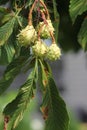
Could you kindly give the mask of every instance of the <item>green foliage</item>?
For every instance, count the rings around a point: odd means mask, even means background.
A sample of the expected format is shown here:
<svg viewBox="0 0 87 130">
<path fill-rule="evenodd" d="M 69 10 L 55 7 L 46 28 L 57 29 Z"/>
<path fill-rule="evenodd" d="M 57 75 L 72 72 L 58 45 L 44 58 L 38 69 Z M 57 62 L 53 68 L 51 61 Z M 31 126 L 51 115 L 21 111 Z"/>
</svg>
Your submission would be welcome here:
<svg viewBox="0 0 87 130">
<path fill-rule="evenodd" d="M 43 109 L 45 109 L 49 112 L 47 113 L 43 113 L 45 114 L 49 114 L 47 115 L 48 117 L 46 121 L 46 125 L 45 130 L 50 130 L 48 129 L 52 130 L 54 129 L 56 130 L 60 129 L 58 130 L 68 130 L 68 124 L 69 120 L 68 115 L 66 109 L 65 103 L 64 102 L 60 96 L 56 88 L 56 86 L 53 79 L 51 78 L 53 77 L 49 77 L 49 86 L 48 84 L 47 89 L 48 89 L 43 100 L 42 110 Z"/>
<path fill-rule="evenodd" d="M 79 21 L 81 20 L 76 21 L 75 25 L 74 27 L 74 23 L 72 26 L 72 23 L 69 12 L 69 0 L 65 1 L 65 0 L 58 1 L 56 0 L 57 8 L 58 14 L 59 12 L 59 17 L 58 22 L 59 20 L 59 25 L 57 29 L 58 29 L 58 42 L 60 45 L 61 49 L 65 52 L 72 51 L 77 52 L 80 48 L 81 50 L 81 47 L 79 43 L 77 41 L 77 34 L 79 30 L 81 22 Z"/>
<path fill-rule="evenodd" d="M 36 67 L 37 69 L 37 60 L 36 58 L 35 66 L 28 78 L 25 83 L 21 86 L 18 94 L 16 98 L 10 103 L 6 106 L 3 113 L 4 113 L 5 117 L 9 117 L 10 119 L 10 121 L 8 125 L 8 129 L 14 129 L 19 123 L 22 119 L 23 118 L 23 114 L 27 107 L 30 100 L 31 99 L 32 99 L 34 95 L 33 88 L 34 86 L 35 88 L 36 77 L 37 71 Z M 15 75 L 14 73 L 13 75 Z M 8 69 L 9 71 L 9 68 Z"/>
<path fill-rule="evenodd" d="M 70 0 L 70 14 L 73 22 L 74 20 L 75 22 L 75 18 L 76 19 L 79 14 L 80 16 L 83 12 L 87 11 L 87 1 L 85 0 Z"/>
<path fill-rule="evenodd" d="M 0 19 L 0 25 L 4 24 L 6 22 L 10 19 L 12 18 L 12 12 L 8 11 L 6 8 L 1 6 L 0 9 L 0 17 L 1 21 Z"/>
<path fill-rule="evenodd" d="M 87 44 L 86 46 L 87 42 L 86 37 L 86 25 L 87 27 L 86 22 L 87 20 L 85 19 L 87 12 L 87 1 L 85 0 L 81 1 L 83 0 L 70 0 L 70 2 L 69 9 L 71 18 L 73 22 L 73 24 L 76 24 L 78 26 L 75 28 L 79 28 L 80 29 L 77 29 L 81 31 L 78 31 L 77 36 L 78 41 L 84 50 L 86 50 L 87 48 L 86 49 Z M 80 21 L 81 19 L 81 23 Z M 76 23 L 77 22 L 79 23 Z"/>
<path fill-rule="evenodd" d="M 68 114 L 66 110 L 66 106 L 62 98 L 61 98 L 57 89 L 54 81 L 52 77 L 52 74 L 49 73 L 49 67 L 46 63 L 45 67 L 42 62 L 41 64 L 41 68 L 43 73 L 42 76 L 42 84 L 44 80 L 45 82 L 45 84 L 43 84 L 44 91 L 43 95 L 44 95 L 43 101 L 41 106 L 41 110 L 43 114 L 43 118 L 44 118 L 46 123 L 45 130 L 50 130 L 48 129 L 52 130 L 54 129 L 57 130 L 68 130 L 68 126 L 69 120 Z"/>
<path fill-rule="evenodd" d="M 8 118 L 8 122 L 4 122 L 8 128 L 8 130 L 13 130 L 19 123 L 22 120 L 24 112 L 28 105 L 28 104 L 34 95 L 34 90 L 36 90 L 38 85 L 43 95 L 42 94 L 43 101 L 41 106 L 41 110 L 46 123 L 45 128 L 45 130 L 68 130 L 69 123 L 69 119 L 68 114 L 64 100 L 63 100 L 58 91 L 55 83 L 53 79 L 52 72 L 50 66 L 44 57 L 40 57 L 36 55 L 33 55 L 32 48 L 31 46 L 23 47 L 18 43 L 17 36 L 22 29 L 29 24 L 30 26 L 32 22 L 34 27 L 36 27 L 41 20 L 45 24 L 50 12 L 50 17 L 52 21 L 53 25 L 55 29 L 55 34 L 53 34 L 49 29 L 50 35 L 53 43 L 56 39 L 56 43 L 60 43 L 60 46 L 63 51 L 67 51 L 72 50 L 76 51 L 80 49 L 81 47 L 85 50 L 87 50 L 87 17 L 86 19 L 87 13 L 87 1 L 85 0 L 71 0 L 66 1 L 62 0 L 60 1 L 54 0 L 50 1 L 44 0 L 44 4 L 40 5 L 40 3 L 39 3 L 34 7 L 36 8 L 31 8 L 34 1 L 35 0 L 28 0 L 24 1 L 16 0 L 12 0 L 14 1 L 10 1 L 8 8 L 0 6 L 0 64 L 3 65 L 7 65 L 7 67 L 1 79 L 0 80 L 0 95 L 4 93 L 8 88 L 17 76 L 18 75 L 22 72 L 30 72 L 30 73 L 27 79 L 20 88 L 18 93 L 15 99 L 8 104 L 7 105 L 4 109 L 3 113 L 4 113 L 5 118 L 10 117 Z M 1 0 L 0 5 L 5 4 L 8 2 L 7 0 L 3 1 Z M 40 38 L 40 34 L 39 34 L 41 30 L 39 29 L 37 38 L 39 39 Z M 29 10 L 32 9 L 31 11 Z M 33 9 L 33 13 L 32 12 Z"/>
<path fill-rule="evenodd" d="M 49 100 L 48 105 L 50 105 L 50 107 L 49 114 L 48 118 L 46 122 L 46 130 L 50 130 L 48 129 L 52 130 L 54 129 L 56 130 L 60 129 L 61 130 L 68 130 L 68 126 L 69 120 L 68 115 L 67 113 L 65 104 L 61 97 L 60 97 L 58 92 L 56 88 L 56 86 L 53 79 L 51 78 L 49 78 L 49 82 L 48 89 L 49 89 L 47 94 L 49 95 Z M 51 125 L 52 123 L 52 127 Z M 49 103 L 50 101 L 50 104 Z"/>
<path fill-rule="evenodd" d="M 86 49 L 87 51 L 87 18 L 85 18 L 84 22 L 82 24 L 80 31 L 78 35 L 78 40 L 81 45 L 85 51 Z"/>
<path fill-rule="evenodd" d="M 1 46 L 0 51 L 0 63 L 3 64 L 7 64 L 11 62 L 14 57 L 15 51 L 14 45 L 11 43 L 15 42 L 13 41 L 13 37 L 9 37 L 11 38 L 7 41 L 9 42 L 3 46 Z"/>
<path fill-rule="evenodd" d="M 39 74 L 41 77 L 40 76 L 41 80 L 40 84 L 43 84 L 40 86 L 45 86 L 46 87 L 48 83 L 48 80 L 47 75 L 45 71 L 45 67 L 44 67 L 42 62 L 40 61 L 42 60 L 39 60 L 40 64 L 40 70 L 39 68 L 40 73 Z M 46 88 L 42 87 L 44 91 L 44 89 Z"/>
<path fill-rule="evenodd" d="M 23 114 L 27 107 L 30 100 L 34 96 L 33 93 L 34 95 L 33 91 L 33 87 L 35 72 L 35 70 L 33 71 L 32 72 L 29 76 L 29 77 L 26 82 L 22 85 L 16 98 L 10 103 L 5 107 L 4 112 L 3 112 L 5 116 L 9 116 L 10 117 L 11 129 L 14 129 L 22 119 L 23 118 Z"/>
<path fill-rule="evenodd" d="M 7 42 L 8 39 L 11 35 L 13 31 L 15 20 L 15 18 L 13 18 L 6 23 L 6 24 L 1 27 L 0 28 L 0 45 L 2 45 L 6 42 Z"/>
<path fill-rule="evenodd" d="M 30 103 L 24 115 L 24 117 L 22 121 L 21 121 L 19 125 L 16 129 L 17 130 L 21 130 L 19 129 L 23 130 L 25 129 L 28 130 L 32 130 L 30 126 L 31 122 L 31 118 L 32 114 L 34 111 L 34 109 L 35 111 L 37 107 L 37 103 L 36 99 L 33 99 Z M 7 103 L 12 101 L 15 97 L 17 94 L 17 92 L 15 91 L 11 91 L 7 93 L 6 94 L 1 96 L 0 99 L 0 130 L 3 130 L 3 114 L 2 116 L 3 107 L 6 106 Z"/>
<path fill-rule="evenodd" d="M 48 77 L 46 74 L 50 73 L 48 64 L 47 64 L 44 62 L 46 65 L 45 67 L 40 59 L 39 61 L 41 66 L 42 72 L 42 77 L 41 82 L 43 82 L 43 87 L 45 87 L 46 95 L 44 95 L 48 97 L 46 101 L 44 100 L 42 105 L 42 109 L 44 106 L 44 102 L 46 103 L 45 105 L 49 106 L 49 114 L 48 118 L 46 122 L 46 130 L 49 129 L 53 129 L 58 130 L 56 129 L 64 130 L 62 129 L 67 130 L 68 126 L 68 117 L 65 104 L 64 102 L 59 95 L 58 90 L 57 92 L 56 86 L 52 77 Z M 39 76 L 38 75 L 38 59 L 36 59 L 35 66 L 31 72 L 26 82 L 21 86 L 18 94 L 16 98 L 10 103 L 6 106 L 3 113 L 4 113 L 5 117 L 9 117 L 8 130 L 10 129 L 14 129 L 18 124 L 23 117 L 23 114 L 30 100 L 31 99 L 32 99 L 34 92 L 33 92 L 36 87 L 35 86 L 36 81 L 37 81 Z M 15 75 L 11 69 L 12 66 L 14 66 L 16 65 L 11 63 L 9 67 L 7 68 L 6 72 L 5 72 L 8 79 L 9 79 L 10 74 L 12 77 L 12 72 L 15 77 L 16 72 L 15 71 Z M 47 68 L 47 73 L 45 73 L 45 71 Z M 63 118 L 61 121 L 61 117 L 63 116 Z M 55 120 L 55 124 L 54 126 L 54 122 Z M 62 126 L 61 128 L 61 124 L 62 122 Z M 6 73 L 8 72 L 10 72 L 10 73 Z M 14 70 L 16 71 L 15 68 Z M 45 81 L 47 80 L 48 82 Z M 17 61 L 16 64 L 17 65 Z M 15 67 L 17 68 L 17 66 Z M 51 121 L 51 125 L 50 123 Z M 63 124 L 64 122 L 64 126 Z M 45 83 L 47 84 L 44 84 Z M 51 119 L 53 120 L 50 120 Z"/>
<path fill-rule="evenodd" d="M 0 81 L 0 95 L 8 88 L 13 81 L 16 76 L 21 72 L 21 69 L 27 60 L 29 55 L 29 52 L 24 53 L 24 55 L 22 51 L 21 50 L 22 55 L 21 55 L 16 59 L 14 60 L 8 65 L 2 78 Z M 27 50 L 28 51 L 28 49 L 24 49 Z M 25 55 L 26 53 L 26 57 Z"/>
<path fill-rule="evenodd" d="M 73 112 L 71 111 L 69 112 L 70 118 L 70 125 L 69 130 L 79 130 L 81 128 L 80 123 Z"/>
</svg>

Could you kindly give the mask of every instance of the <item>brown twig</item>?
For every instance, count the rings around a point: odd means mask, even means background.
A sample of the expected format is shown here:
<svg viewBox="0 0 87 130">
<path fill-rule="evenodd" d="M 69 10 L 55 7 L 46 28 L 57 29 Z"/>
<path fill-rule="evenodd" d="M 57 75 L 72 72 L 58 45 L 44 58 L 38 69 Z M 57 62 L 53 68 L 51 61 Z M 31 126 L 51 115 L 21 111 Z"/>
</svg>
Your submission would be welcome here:
<svg viewBox="0 0 87 130">
<path fill-rule="evenodd" d="M 43 21 L 44 21 L 44 25 L 45 23 L 48 28 L 50 35 L 52 39 L 52 43 L 54 44 L 55 43 L 55 39 L 53 33 L 49 30 L 48 23 L 43 12 L 41 12 Z"/>
<path fill-rule="evenodd" d="M 36 4 L 39 2 L 40 2 L 40 3 L 44 8 L 46 12 L 47 16 L 47 19 L 50 19 L 50 16 L 48 10 L 46 6 L 42 0 L 35 0 L 30 10 L 28 17 L 28 24 L 31 25 L 32 25 L 32 13 Z"/>
<path fill-rule="evenodd" d="M 43 23 L 40 28 L 38 32 L 38 40 L 40 40 L 40 34 L 45 23 Z"/>
<path fill-rule="evenodd" d="M 55 44 L 55 39 L 53 34 L 50 30 L 49 32 L 52 39 L 52 44 Z"/>
<path fill-rule="evenodd" d="M 34 8 L 38 1 L 39 0 L 35 0 L 30 10 L 28 18 L 28 24 L 31 25 L 32 25 L 32 13 Z"/>
<path fill-rule="evenodd" d="M 46 6 L 42 0 L 40 0 L 40 4 L 43 6 L 46 11 L 47 17 L 47 19 L 50 19 L 50 16 L 48 10 Z"/>
<path fill-rule="evenodd" d="M 38 40 L 40 40 L 40 34 L 44 25 L 46 24 L 44 23 L 43 23 L 40 28 L 38 32 Z M 42 12 L 39 7 L 37 10 L 39 14 Z"/>
</svg>

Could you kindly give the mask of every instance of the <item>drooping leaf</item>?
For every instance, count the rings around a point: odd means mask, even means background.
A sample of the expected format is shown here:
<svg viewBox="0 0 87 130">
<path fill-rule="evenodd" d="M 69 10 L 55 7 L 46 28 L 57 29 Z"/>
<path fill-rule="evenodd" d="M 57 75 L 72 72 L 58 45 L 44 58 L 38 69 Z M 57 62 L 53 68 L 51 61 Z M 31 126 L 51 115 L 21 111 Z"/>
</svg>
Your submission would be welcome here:
<svg viewBox="0 0 87 130">
<path fill-rule="evenodd" d="M 11 62 L 14 56 L 16 51 L 13 43 L 17 44 L 15 42 L 15 40 L 13 36 L 11 36 L 7 43 L 3 46 L 1 46 L 0 51 L 0 64 L 2 65 L 6 65 Z"/>
<path fill-rule="evenodd" d="M 4 44 L 9 38 L 11 35 L 12 34 L 15 22 L 15 18 L 13 18 L 6 23 L 6 24 L 1 27 L 0 28 L 0 46 Z"/>
<path fill-rule="evenodd" d="M 11 127 L 11 129 L 14 129 L 22 119 L 23 117 L 24 112 L 26 109 L 31 98 L 32 99 L 34 95 L 33 88 L 34 90 L 34 85 L 35 85 L 34 83 L 37 70 L 37 61 L 36 59 L 35 66 L 31 72 L 26 82 L 22 85 L 16 98 L 10 103 L 6 106 L 3 113 L 4 113 L 5 117 L 9 117 L 9 122 L 8 127 Z"/>
<path fill-rule="evenodd" d="M 74 22 L 77 16 L 82 14 L 83 12 L 87 11 L 87 0 L 70 0 L 70 9 L 69 7 L 70 15 L 71 17 L 73 22 Z"/>
<path fill-rule="evenodd" d="M 20 73 L 21 69 L 22 68 L 29 57 L 30 53 L 29 54 L 29 50 L 25 49 L 28 51 L 23 52 L 22 55 L 15 59 L 8 65 L 4 74 L 1 80 L 0 81 L 0 95 L 8 88 L 13 81 L 16 76 Z M 23 54 L 24 52 L 24 56 Z"/>
<path fill-rule="evenodd" d="M 14 58 L 18 57 L 20 54 L 20 48 L 21 48 L 19 44 L 18 43 L 17 38 L 18 24 L 17 19 L 15 22 L 15 27 L 11 35 L 5 43 L 4 45 L 0 47 L 0 64 L 3 65 L 8 65 L 13 59 Z"/>
<path fill-rule="evenodd" d="M 46 65 L 45 61 L 43 65 L 46 71 L 47 71 L 46 74 L 48 80 L 48 84 L 45 87 L 45 91 L 43 93 L 44 96 L 42 105 L 41 106 L 41 110 L 43 114 L 43 118 L 45 119 L 46 125 L 45 130 L 68 130 L 69 123 L 69 119 L 65 103 L 61 96 L 60 96 L 54 81 L 52 77 L 52 74 L 50 74 L 50 69 L 48 64 Z"/>
<path fill-rule="evenodd" d="M 87 18 L 85 18 L 83 22 L 80 30 L 78 36 L 78 40 L 84 50 L 87 50 Z"/>
<path fill-rule="evenodd" d="M 22 119 L 23 118 L 23 114 L 25 110 L 26 109 L 28 104 L 30 100 L 33 96 L 33 79 L 31 76 L 30 79 L 27 80 L 24 85 L 21 86 L 23 87 L 21 87 L 17 96 L 12 102 L 8 104 L 4 110 L 4 112 L 3 112 L 5 116 L 9 116 L 9 117 L 11 124 L 11 128 L 14 129 Z"/>
<path fill-rule="evenodd" d="M 49 85 L 47 87 L 47 92 L 46 92 L 43 100 L 43 104 L 41 108 L 41 109 L 43 113 L 46 124 L 45 130 L 68 130 L 69 123 L 69 119 L 65 103 L 62 98 L 61 98 L 57 89 L 54 81 L 52 77 L 49 77 Z"/>
</svg>

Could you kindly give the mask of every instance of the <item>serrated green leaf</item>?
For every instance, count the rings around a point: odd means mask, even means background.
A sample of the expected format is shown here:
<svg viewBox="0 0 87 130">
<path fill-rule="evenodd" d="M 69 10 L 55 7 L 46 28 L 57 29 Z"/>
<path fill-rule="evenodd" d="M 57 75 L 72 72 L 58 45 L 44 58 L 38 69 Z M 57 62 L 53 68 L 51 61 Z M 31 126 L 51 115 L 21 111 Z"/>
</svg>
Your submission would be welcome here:
<svg viewBox="0 0 87 130">
<path fill-rule="evenodd" d="M 29 53 L 30 54 L 28 50 L 26 49 L 28 52 L 25 51 L 25 52 L 24 56 L 22 52 L 22 56 L 20 56 L 16 59 L 15 59 L 8 65 L 2 78 L 0 81 L 0 96 L 9 86 L 10 88 L 10 85 L 18 74 L 21 72 L 21 68 L 22 68 L 29 57 Z"/>
<path fill-rule="evenodd" d="M 22 85 L 16 98 L 10 103 L 6 106 L 3 113 L 4 113 L 5 117 L 6 117 L 8 116 L 10 120 L 9 121 L 8 127 L 11 127 L 12 130 L 16 127 L 21 120 L 22 120 L 24 112 L 26 109 L 30 100 L 31 99 L 32 99 L 34 95 L 33 88 L 35 84 L 34 83 L 36 74 L 37 60 L 36 61 L 35 66 L 31 72 L 26 82 Z M 10 124 L 12 125 L 9 125 Z"/>
<path fill-rule="evenodd" d="M 44 113 L 45 115 L 44 116 L 46 120 L 46 125 L 45 130 L 68 130 L 69 120 L 69 119 L 65 103 L 63 99 L 61 98 L 57 89 L 54 81 L 52 77 L 49 77 L 49 85 L 47 87 L 47 92 L 46 92 L 42 108 L 45 113 Z"/>
<path fill-rule="evenodd" d="M 78 40 L 84 50 L 87 50 L 87 18 L 85 18 L 85 20 L 83 22 L 78 35 Z"/>
<path fill-rule="evenodd" d="M 0 64 L 2 65 L 6 65 L 11 62 L 15 54 L 15 50 L 16 51 L 14 46 L 15 40 L 13 36 L 11 36 L 8 41 L 4 46 L 1 46 L 0 51 L 1 55 L 0 56 Z"/>
<path fill-rule="evenodd" d="M 42 105 L 41 106 L 41 110 L 43 114 L 43 118 L 44 118 L 46 123 L 45 130 L 68 130 L 69 123 L 69 119 L 67 111 L 65 102 L 64 101 L 60 95 L 58 91 L 54 81 L 52 77 L 52 74 L 50 74 L 50 70 L 48 65 L 44 64 L 45 67 L 48 72 L 47 73 L 48 83 L 44 92 L 43 91 L 44 96 Z"/>
<path fill-rule="evenodd" d="M 51 73 L 49 65 L 45 63 L 45 60 L 44 63 L 42 63 L 44 67 L 46 72 L 46 76 L 48 80 L 48 84 L 46 84 L 45 89 L 45 91 L 43 91 L 43 96 L 44 94 L 43 101 L 41 106 L 41 110 L 43 114 L 43 118 L 45 119 L 46 125 L 45 130 L 68 130 L 69 122 L 68 111 L 67 113 L 66 105 L 64 101 L 60 95 L 58 91 L 52 76 L 52 73 Z M 42 80 L 43 80 L 42 76 L 41 79 Z"/>
<path fill-rule="evenodd" d="M 11 35 L 12 34 L 15 22 L 15 18 L 13 18 L 6 23 L 6 24 L 1 27 L 0 28 L 0 46 L 4 44 L 9 38 Z"/>
<path fill-rule="evenodd" d="M 87 11 L 87 0 L 70 0 L 70 8 L 69 6 L 70 15 L 72 19 L 73 23 L 74 22 L 77 16 L 82 14 L 83 12 Z"/>
<path fill-rule="evenodd" d="M 23 114 L 25 110 L 26 109 L 29 102 L 33 95 L 33 78 L 29 78 L 31 79 L 28 79 L 24 85 L 22 85 L 22 86 L 16 98 L 17 99 L 15 99 L 10 103 L 8 104 L 4 110 L 4 112 L 3 112 L 5 116 L 9 116 L 10 118 L 12 127 L 10 128 L 14 129 L 22 119 L 23 118 Z"/>
</svg>

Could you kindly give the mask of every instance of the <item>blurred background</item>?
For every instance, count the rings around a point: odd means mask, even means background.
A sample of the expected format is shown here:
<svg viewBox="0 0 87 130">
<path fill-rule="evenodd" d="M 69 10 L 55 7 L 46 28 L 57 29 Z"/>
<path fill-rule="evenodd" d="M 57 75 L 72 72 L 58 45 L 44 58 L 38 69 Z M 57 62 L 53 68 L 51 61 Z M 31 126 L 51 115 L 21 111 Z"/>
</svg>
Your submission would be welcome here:
<svg viewBox="0 0 87 130">
<path fill-rule="evenodd" d="M 69 114 L 70 120 L 70 125 L 69 130 L 87 130 L 87 56 L 85 52 L 80 49 L 81 47 L 77 40 L 77 35 L 79 31 L 80 27 L 85 16 L 87 17 L 87 12 L 77 17 L 77 18 L 74 25 L 72 27 L 72 23 L 70 18 L 68 9 L 69 5 L 69 0 L 66 0 L 64 3 L 64 0 L 59 1 L 55 0 L 58 2 L 58 6 L 57 9 L 60 16 L 60 23 L 56 23 L 54 24 L 59 24 L 59 28 L 55 28 L 59 30 L 58 39 L 59 44 L 60 42 L 60 47 L 61 47 L 63 51 L 62 56 L 60 60 L 52 63 L 51 61 L 50 64 L 52 68 L 55 81 L 59 91 L 64 100 L 65 100 Z M 41 105 L 40 93 L 38 92 L 35 98 L 30 104 L 26 112 L 25 113 L 24 118 L 16 129 L 17 130 L 44 130 L 44 123 L 43 118 L 40 111 L 40 103 Z M 27 76 L 27 73 L 26 75 L 22 73 L 15 79 L 15 80 L 5 94 L 0 97 L 0 130 L 3 130 L 3 120 L 2 109 L 13 99 L 14 99 L 18 91 L 18 87 L 24 82 Z M 5 69 L 5 67 L 0 66 L 0 75 L 1 77 Z M 48 1 L 48 7 L 52 7 L 52 3 Z M 8 2 L 5 6 L 9 7 L 10 4 Z M 64 52 L 68 52 L 69 53 L 64 53 Z"/>
<path fill-rule="evenodd" d="M 52 63 L 51 61 L 50 64 L 53 71 L 54 78 L 57 86 L 59 90 L 61 95 L 65 101 L 69 112 L 70 120 L 70 126 L 69 130 L 87 130 L 87 90 L 87 62 L 86 57 L 87 59 L 86 53 L 82 52 L 84 51 L 80 51 L 77 53 L 70 52 L 66 54 L 63 53 L 61 59 L 58 61 Z M 40 97 L 40 93 L 37 93 L 36 97 L 35 97 L 34 101 L 31 102 L 28 109 L 25 113 L 24 119 L 23 120 L 16 129 L 17 130 L 25 130 L 23 129 L 30 130 L 43 130 L 44 128 L 44 122 L 39 108 L 41 103 Z M 2 112 L 3 107 L 15 97 L 17 93 L 18 88 L 25 80 L 27 76 L 27 73 L 26 75 L 22 73 L 15 79 L 15 80 L 9 89 L 5 94 L 0 97 L 0 113 Z M 3 130 L 3 116 L 0 114 L 0 130 Z M 5 67 L 0 67 L 0 75 L 2 76 Z"/>
</svg>

